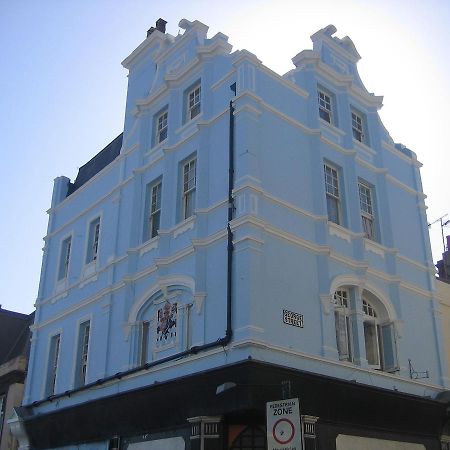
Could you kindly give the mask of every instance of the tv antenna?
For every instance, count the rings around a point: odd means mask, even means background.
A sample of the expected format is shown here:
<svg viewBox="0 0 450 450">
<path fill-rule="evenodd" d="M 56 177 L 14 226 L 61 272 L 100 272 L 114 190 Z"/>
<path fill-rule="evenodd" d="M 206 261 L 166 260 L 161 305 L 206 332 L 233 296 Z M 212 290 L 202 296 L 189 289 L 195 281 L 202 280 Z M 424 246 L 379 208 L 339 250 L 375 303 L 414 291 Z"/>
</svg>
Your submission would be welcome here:
<svg viewBox="0 0 450 450">
<path fill-rule="evenodd" d="M 448 219 L 445 221 L 444 222 L 444 218 L 448 216 L 447 212 L 446 214 L 445 214 L 432 222 L 428 223 L 428 228 L 429 228 L 434 224 L 438 222 L 440 223 L 442 237 L 443 249 L 444 253 L 446 250 L 444 234 L 444 227 L 450 224 L 450 219 Z"/>
</svg>

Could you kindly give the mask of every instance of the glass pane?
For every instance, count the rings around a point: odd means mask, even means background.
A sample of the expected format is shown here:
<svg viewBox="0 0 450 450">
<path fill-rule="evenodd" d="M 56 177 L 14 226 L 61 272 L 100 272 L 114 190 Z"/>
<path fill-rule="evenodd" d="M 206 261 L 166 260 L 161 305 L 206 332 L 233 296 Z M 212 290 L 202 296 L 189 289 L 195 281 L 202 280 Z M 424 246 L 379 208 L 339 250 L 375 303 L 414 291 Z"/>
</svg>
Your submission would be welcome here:
<svg viewBox="0 0 450 450">
<path fill-rule="evenodd" d="M 328 220 L 337 224 L 339 224 L 340 223 L 339 218 L 339 211 L 338 200 L 335 198 L 328 195 L 327 196 L 327 204 Z"/>
<path fill-rule="evenodd" d="M 367 359 L 369 365 L 375 366 L 379 366 L 380 362 L 379 357 L 378 343 L 377 328 L 374 323 L 368 322 L 364 322 L 364 331 L 366 354 Z"/>
</svg>

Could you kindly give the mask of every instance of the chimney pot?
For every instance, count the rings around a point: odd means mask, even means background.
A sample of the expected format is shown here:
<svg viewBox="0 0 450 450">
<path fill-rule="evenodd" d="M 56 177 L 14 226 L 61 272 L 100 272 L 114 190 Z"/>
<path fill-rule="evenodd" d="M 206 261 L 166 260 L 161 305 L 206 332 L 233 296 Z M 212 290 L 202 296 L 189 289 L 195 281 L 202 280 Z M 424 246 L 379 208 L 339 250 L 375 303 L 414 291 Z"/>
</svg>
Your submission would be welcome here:
<svg viewBox="0 0 450 450">
<path fill-rule="evenodd" d="M 150 27 L 150 28 L 147 32 L 147 38 L 155 31 L 155 27 Z"/>
<path fill-rule="evenodd" d="M 165 33 L 166 31 L 166 27 L 167 21 L 161 18 L 159 18 L 156 22 L 156 29 L 162 33 Z"/>
</svg>

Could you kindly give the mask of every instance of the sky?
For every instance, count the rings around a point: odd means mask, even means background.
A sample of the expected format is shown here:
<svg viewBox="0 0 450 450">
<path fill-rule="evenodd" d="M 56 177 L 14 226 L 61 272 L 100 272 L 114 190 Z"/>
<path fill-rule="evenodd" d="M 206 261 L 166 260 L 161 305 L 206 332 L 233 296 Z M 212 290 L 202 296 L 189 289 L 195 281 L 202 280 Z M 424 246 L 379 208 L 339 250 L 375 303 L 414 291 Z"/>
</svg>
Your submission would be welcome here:
<svg viewBox="0 0 450 450">
<path fill-rule="evenodd" d="M 0 202 L 2 209 L 0 232 L 4 239 L 3 256 L 0 261 L 0 303 L 3 308 L 25 313 L 32 312 L 38 291 L 43 242 L 46 231 L 54 177 L 62 175 L 74 180 L 78 169 L 122 131 L 127 85 L 127 72 L 120 64 L 145 38 L 147 29 L 160 17 L 168 21 L 167 32 L 177 35 L 181 18 L 201 21 L 210 27 L 209 37 L 220 31 L 227 35 L 234 50 L 245 48 L 258 56 L 266 66 L 282 75 L 294 67 L 290 59 L 304 49 L 312 48 L 310 35 L 331 23 L 337 27 L 336 37 L 351 37 L 362 58 L 358 65 L 360 75 L 368 91 L 385 97 L 379 114 L 395 142 L 400 142 L 416 152 L 423 165 L 421 171 L 429 223 L 450 212 L 449 170 L 450 166 L 450 122 L 447 115 L 450 102 L 450 1 L 446 0 L 313 0 L 227 0 L 156 1 L 152 0 L 0 0 L 0 158 Z M 434 261 L 440 258 L 443 250 L 440 225 L 435 224 L 429 227 Z M 450 224 L 443 232 L 450 235 Z"/>
</svg>

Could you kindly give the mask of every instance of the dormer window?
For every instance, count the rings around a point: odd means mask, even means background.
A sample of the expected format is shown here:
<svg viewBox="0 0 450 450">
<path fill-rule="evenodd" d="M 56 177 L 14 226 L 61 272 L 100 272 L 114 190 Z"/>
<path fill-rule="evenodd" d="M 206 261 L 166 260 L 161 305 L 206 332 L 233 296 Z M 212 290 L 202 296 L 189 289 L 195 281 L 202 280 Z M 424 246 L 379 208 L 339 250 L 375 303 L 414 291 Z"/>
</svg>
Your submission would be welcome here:
<svg viewBox="0 0 450 450">
<path fill-rule="evenodd" d="M 318 89 L 318 96 L 319 114 L 320 118 L 327 122 L 331 124 L 333 123 L 332 102 L 332 98 L 330 94 L 323 92 L 325 91 Z"/>
</svg>

